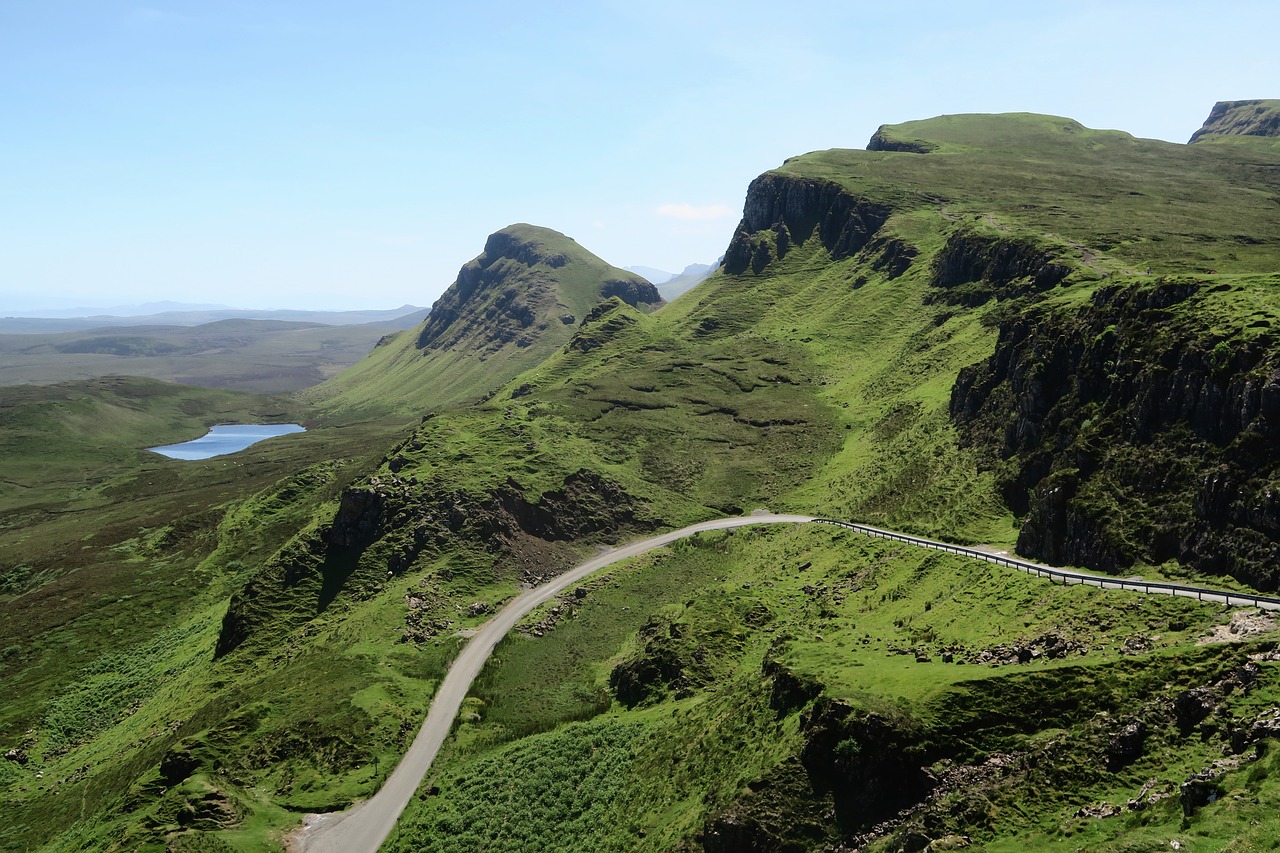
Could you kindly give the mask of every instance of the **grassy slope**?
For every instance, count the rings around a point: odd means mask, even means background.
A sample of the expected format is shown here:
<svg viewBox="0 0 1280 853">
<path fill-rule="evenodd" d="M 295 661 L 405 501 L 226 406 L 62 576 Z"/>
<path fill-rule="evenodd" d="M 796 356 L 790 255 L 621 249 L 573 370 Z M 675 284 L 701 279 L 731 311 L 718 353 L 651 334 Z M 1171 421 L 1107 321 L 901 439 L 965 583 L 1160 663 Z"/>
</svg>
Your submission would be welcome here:
<svg viewBox="0 0 1280 853">
<path fill-rule="evenodd" d="M 257 445 L 234 456 L 195 462 L 173 461 L 144 451 L 144 447 L 197 437 L 215 422 L 305 420 L 308 411 L 293 401 L 123 377 L 109 377 L 88 382 L 2 390 L 6 465 L 3 534 L 0 538 L 1 689 L 7 698 L 0 710 L 0 734 L 7 748 L 22 748 L 30 762 L 0 764 L 5 819 L 0 846 L 19 849 L 53 839 L 83 815 L 93 827 L 103 812 L 119 808 L 139 776 L 155 766 L 187 720 L 209 702 L 210 650 L 228 597 L 257 562 L 276 550 L 361 467 L 369 446 L 380 446 L 394 430 L 384 425 L 351 424 L 341 432 L 313 425 L 310 432 Z M 83 849 L 103 849 L 112 829 L 96 840 L 75 831 L 64 843 Z"/>
<path fill-rule="evenodd" d="M 413 805 L 389 850 L 432 849 L 670 850 L 703 829 L 704 815 L 729 809 L 799 749 L 804 739 L 800 714 L 773 708 L 766 658 L 824 685 L 826 695 L 881 712 L 913 715 L 941 754 L 979 756 L 1033 746 L 1089 722 L 1100 709 L 1114 715 L 1135 713 L 1150 696 L 1152 678 L 1173 679 L 1154 690 L 1168 698 L 1217 665 L 1190 643 L 1223 618 L 1218 611 L 1192 602 L 1059 587 L 1012 572 L 818 528 L 707 536 L 626 566 L 591 584 L 588 593 L 550 605 L 572 613 L 547 631 L 542 612 L 529 617 L 526 631 L 541 623 L 544 636 L 517 635 L 501 644 L 448 751 L 427 782 L 438 790 Z M 991 809 L 987 840 L 1005 833 L 1054 834 L 1079 806 L 1132 795 L 1153 773 L 1175 782 L 1221 754 L 1217 745 L 1164 732 L 1160 753 L 1119 774 L 1098 773 L 1096 755 L 1073 755 L 1082 784 L 1038 793 L 1045 801 Z M 662 687 L 643 705 L 594 715 L 613 662 L 636 656 L 635 633 L 669 639 L 688 689 Z M 978 666 L 965 654 L 1038 637 L 1059 632 L 1090 651 L 1024 665 Z M 1280 697 L 1280 676 L 1270 664 L 1263 687 L 1245 703 L 1260 708 Z M 830 796 L 808 792 L 809 800 L 791 804 L 790 823 L 804 823 L 795 808 L 830 809 Z M 1151 637 L 1156 650 L 1136 656 L 1121 651 L 1126 640 Z M 965 665 L 941 663 L 941 648 L 952 649 Z M 573 821 L 574 833 L 559 832 L 562 807 Z M 926 650 L 932 659 L 922 664 L 901 649 Z M 576 788 L 572 807 L 557 804 L 565 788 Z M 585 768 L 575 751 L 585 748 L 596 758 Z M 1177 822 L 1162 812 L 1159 822 L 1177 832 Z M 1092 702 L 1075 703 L 1082 688 L 1092 693 Z"/>
<path fill-rule="evenodd" d="M 1157 263 L 1262 266 L 1257 246 L 1227 259 L 1230 216 L 1205 216 L 1231 194 L 1209 180 L 1201 216 L 1212 231 L 1194 248 L 1150 240 L 1163 226 L 1194 220 L 1175 205 L 1156 204 L 1149 223 L 1103 182 L 1091 182 L 1088 166 L 1119 150 L 1138 192 L 1173 194 L 1178 147 L 1073 129 L 1065 142 L 1047 130 L 1062 120 L 1018 116 L 985 123 L 972 117 L 914 128 L 946 143 L 931 156 L 829 151 L 789 163 L 782 172 L 834 177 L 864 195 L 897 206 L 884 231 L 921 251 L 909 272 L 891 281 L 866 255 L 835 262 L 812 240 L 757 276 L 717 276 L 650 317 L 618 305 L 581 327 L 542 364 L 513 377 L 482 404 L 448 410 L 420 425 L 392 453 L 417 502 L 438 495 L 487 495 L 511 481 L 535 501 L 584 468 L 621 485 L 644 517 L 666 525 L 764 504 L 858 518 L 971 541 L 1011 542 L 1015 530 L 990 478 L 978 475 L 945 415 L 957 369 L 989 355 L 995 340 L 980 311 L 958 310 L 931 300 L 929 261 L 954 225 L 1032 231 L 1054 221 L 1056 245 L 1079 252 L 1075 287 L 1059 291 L 1068 300 L 1099 276 Z M 633 849 L 641 829 L 655 850 L 689 843 L 708 818 L 740 806 L 748 783 L 775 778 L 777 821 L 813 841 L 842 829 L 829 822 L 805 829 L 789 825 L 826 796 L 783 779 L 803 741 L 798 714 L 769 708 L 771 682 L 760 667 L 776 636 L 791 635 L 774 651 L 794 672 L 821 680 L 832 697 L 883 710 L 912 702 L 928 730 L 946 736 L 943 698 L 975 696 L 961 710 L 997 700 L 965 683 L 976 671 L 995 684 L 1024 669 L 944 666 L 886 654 L 888 643 L 980 645 L 1053 626 L 1081 631 L 1095 650 L 1072 671 L 1101 671 L 1116 707 L 1133 707 L 1170 660 L 1206 669 L 1185 643 L 1141 657 L 1136 679 L 1114 650 L 1129 634 L 1161 632 L 1160 644 L 1187 638 L 1217 617 L 1183 602 L 1098 602 L 1081 590 L 1055 590 L 1029 578 L 988 577 L 955 562 L 800 531 L 712 538 L 660 556 L 588 594 L 577 618 L 505 647 L 471 705 L 475 718 L 437 769 L 443 796 L 413 807 L 397 844 L 437 845 L 484 818 L 505 821 L 515 807 L 452 792 L 509 778 L 494 768 L 574 766 L 579 732 L 554 727 L 578 719 L 610 761 L 588 784 L 599 793 L 581 837 L 601 848 Z M 466 527 L 388 577 L 380 544 L 353 558 L 332 601 L 317 601 L 318 579 L 279 594 L 281 613 L 260 625 L 262 654 L 196 661 L 180 671 L 181 695 L 143 696 L 141 709 L 79 749 L 132 755 L 127 765 L 86 765 L 77 752 L 40 759 L 48 778 L 71 778 L 82 765 L 91 769 L 61 795 L 93 804 L 80 821 L 22 776 L 24 811 L 12 839 L 64 835 L 52 848 L 193 844 L 203 831 L 238 849 L 267 849 L 267 829 L 294 821 L 287 811 L 342 803 L 377 786 L 369 758 L 392 762 L 456 642 L 451 633 L 484 617 L 466 613 L 472 601 L 500 602 L 541 557 L 567 560 L 566 551 L 517 551 L 514 562 L 468 538 Z M 640 631 L 652 616 L 702 626 L 675 652 L 692 656 L 693 692 L 599 719 L 612 659 L 644 657 Z M 403 338 L 375 353 L 325 405 L 352 414 L 389 394 L 391 408 L 422 404 Z M 1054 831 L 1057 802 L 1029 818 L 1017 803 L 990 834 Z M 1011 737 L 997 727 L 970 752 L 1028 746 L 1080 721 L 1046 720 L 1050 730 Z M 281 501 L 317 528 L 334 516 L 334 479 L 310 499 Z M 416 600 L 444 627 L 412 645 L 398 642 Z M 180 784 L 163 784 L 159 758 L 172 750 L 191 752 L 197 769 Z M 1013 684 L 1033 697 L 1052 694 L 1058 666 L 1035 665 Z M 242 823 L 182 819 L 211 798 L 246 816 Z M 569 783 L 529 770 L 519 809 Z M 1226 152 L 1192 154 L 1229 178 L 1248 171 L 1242 159 Z M 207 656 L 218 612 L 212 605 L 189 630 Z M 1243 203 L 1241 233 L 1267 234 L 1272 223 Z M 537 831 L 524 849 L 577 843 L 578 836 Z M 1012 154 L 975 150 L 995 138 L 1014 140 Z M 1027 210 L 1018 172 L 1046 202 Z M 1191 745 L 1178 742 L 1178 769 L 1201 760 Z M 849 579 L 878 571 L 875 589 L 850 590 Z M 1114 614 L 1109 627 L 1090 625 L 1081 608 Z M 243 562 L 249 577 L 273 561 L 258 555 Z M 304 558 L 305 532 L 282 552 Z M 968 595 L 956 584 L 970 576 L 984 594 Z M 485 390 L 470 384 L 443 395 L 478 396 Z M 178 666 L 153 656 L 158 672 Z M 1136 792 L 1128 776 L 1113 787 Z M 248 502 L 240 519 L 262 511 Z M 225 561 L 241 554 L 231 539 Z"/>
</svg>

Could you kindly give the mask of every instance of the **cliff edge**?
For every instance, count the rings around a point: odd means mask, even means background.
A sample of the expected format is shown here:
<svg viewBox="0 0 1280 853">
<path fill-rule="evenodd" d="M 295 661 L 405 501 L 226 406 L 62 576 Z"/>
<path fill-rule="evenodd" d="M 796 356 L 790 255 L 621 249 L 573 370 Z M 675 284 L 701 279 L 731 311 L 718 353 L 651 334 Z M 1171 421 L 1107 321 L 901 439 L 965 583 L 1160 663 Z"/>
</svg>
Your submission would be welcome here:
<svg viewBox="0 0 1280 853">
<path fill-rule="evenodd" d="M 1280 99 L 1253 99 L 1252 100 L 1222 101 L 1215 104 L 1203 126 L 1192 135 L 1188 143 L 1208 141 L 1215 137 L 1230 136 L 1242 136 L 1280 138 Z"/>
</svg>

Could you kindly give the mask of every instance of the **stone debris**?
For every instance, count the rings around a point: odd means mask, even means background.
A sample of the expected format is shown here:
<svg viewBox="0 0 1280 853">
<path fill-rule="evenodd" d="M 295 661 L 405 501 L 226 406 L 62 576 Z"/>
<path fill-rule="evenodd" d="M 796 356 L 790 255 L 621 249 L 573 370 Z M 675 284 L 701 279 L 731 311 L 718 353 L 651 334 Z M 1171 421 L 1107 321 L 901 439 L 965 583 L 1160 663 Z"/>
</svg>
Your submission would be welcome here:
<svg viewBox="0 0 1280 853">
<path fill-rule="evenodd" d="M 417 588 L 409 587 L 404 599 L 407 610 L 405 617 L 405 627 L 400 638 L 400 642 L 420 643 L 442 635 L 452 635 L 457 624 L 443 614 L 445 599 L 440 593 L 436 579 L 425 576 L 419 583 Z"/>
<path fill-rule="evenodd" d="M 1254 609 L 1233 610 L 1229 622 L 1215 627 L 1212 632 L 1198 641 L 1200 645 L 1216 643 L 1235 642 L 1271 632 L 1277 629 L 1275 614 L 1271 611 L 1265 611 Z"/>
<path fill-rule="evenodd" d="M 1040 659 L 1057 660 L 1073 655 L 1086 655 L 1092 650 L 1090 646 L 1055 632 L 1050 632 L 1032 639 L 1015 641 L 977 650 L 961 645 L 949 644 L 930 648 L 922 646 L 907 648 L 890 644 L 886 646 L 886 653 L 893 655 L 914 655 L 919 662 L 927 662 L 936 655 L 944 664 L 972 664 L 992 666 L 1003 666 L 1029 663 Z"/>
<path fill-rule="evenodd" d="M 553 630 L 560 622 L 575 615 L 577 607 L 584 603 L 591 591 L 606 583 L 608 579 L 596 579 L 561 593 L 554 598 L 553 603 L 545 612 L 542 618 L 535 624 L 518 628 L 525 636 L 541 637 Z"/>
</svg>

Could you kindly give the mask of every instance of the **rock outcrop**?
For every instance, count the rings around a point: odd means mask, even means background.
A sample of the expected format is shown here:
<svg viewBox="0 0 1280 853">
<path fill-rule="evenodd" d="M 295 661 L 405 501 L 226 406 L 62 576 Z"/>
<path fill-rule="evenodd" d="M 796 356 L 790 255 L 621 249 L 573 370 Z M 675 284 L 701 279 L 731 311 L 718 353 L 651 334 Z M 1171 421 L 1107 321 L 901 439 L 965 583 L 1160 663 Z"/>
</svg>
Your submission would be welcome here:
<svg viewBox="0 0 1280 853">
<path fill-rule="evenodd" d="M 1044 561 L 1114 571 L 1140 560 L 1155 563 L 1174 558 L 1207 574 L 1228 574 L 1261 590 L 1275 590 L 1280 579 L 1280 494 L 1272 486 L 1280 465 L 1272 449 L 1280 436 L 1280 361 L 1272 333 L 1253 329 L 1230 340 L 1209 326 L 1213 293 L 1192 280 L 1151 286 L 1103 287 L 1085 309 L 1026 312 L 1002 323 L 994 356 L 961 372 L 952 391 L 951 413 L 967 440 L 985 450 L 1013 510 L 1025 518 L 1017 545 L 1018 552 Z"/>
<path fill-rule="evenodd" d="M 625 303 L 634 308 L 650 308 L 659 306 L 664 302 L 655 285 L 643 280 L 627 279 L 611 279 L 604 282 L 600 289 L 599 294 L 602 299 L 608 299 L 615 296 Z"/>
<path fill-rule="evenodd" d="M 783 258 L 793 246 L 804 243 L 815 233 L 834 260 L 850 257 L 867 245 L 892 213 L 890 206 L 860 198 L 834 182 L 767 173 L 753 181 L 748 190 L 743 216 L 724 258 L 723 268 L 730 274 L 741 274 L 749 270 L 758 273 L 771 262 Z"/>
<path fill-rule="evenodd" d="M 857 709 L 841 701 L 821 697 L 800 716 L 800 729 L 805 739 L 799 758 L 817 790 L 829 791 L 833 795 L 839 824 L 846 833 L 864 830 L 896 814 L 899 810 L 923 800 L 935 782 L 925 770 L 926 756 L 920 733 L 914 722 L 907 719 L 893 719 L 882 714 Z"/>
<path fill-rule="evenodd" d="M 1280 100 L 1251 100 L 1225 101 L 1216 103 L 1203 126 L 1192 135 L 1188 143 L 1196 143 L 1215 136 L 1250 136 L 1280 138 Z"/>
<path fill-rule="evenodd" d="M 552 544 L 598 537 L 608 540 L 622 531 L 648 531 L 657 523 L 644 515 L 637 501 L 618 484 L 584 468 L 565 477 L 561 486 L 534 497 L 512 479 L 485 495 L 458 491 L 433 492 L 415 479 L 384 473 L 344 489 L 337 511 L 327 528 L 301 536 L 283 549 L 233 596 L 223 620 L 214 655 L 219 658 L 247 643 L 264 623 L 283 617 L 301 623 L 322 611 L 342 593 L 362 595 L 403 572 L 425 554 L 431 554 L 460 537 L 484 544 L 516 569 L 526 569 L 521 554 L 532 550 L 538 569 L 553 572 L 567 566 L 573 554 L 553 552 Z"/>
<path fill-rule="evenodd" d="M 893 137 L 887 125 L 881 125 L 873 135 L 867 145 L 866 151 L 884 151 L 923 154 L 927 154 L 937 149 L 936 144 L 923 140 L 907 140 Z"/>
<path fill-rule="evenodd" d="M 641 630 L 639 638 L 640 647 L 634 655 L 618 663 L 610 673 L 609 684 L 618 701 L 630 708 L 653 698 L 665 696 L 668 691 L 674 691 L 678 698 L 687 697 L 692 686 L 703 681 L 695 674 L 699 668 L 693 657 L 697 650 L 684 638 L 684 626 L 652 618 Z"/>
<path fill-rule="evenodd" d="M 1062 282 L 1071 271 L 1069 267 L 1055 260 L 1055 252 L 1031 239 L 1006 236 L 982 235 L 964 230 L 956 230 L 951 233 L 943 247 L 934 258 L 931 285 L 944 291 L 939 300 L 949 304 L 980 305 L 994 298 L 1011 298 L 1049 289 Z"/>
<path fill-rule="evenodd" d="M 521 238 L 511 231 L 502 231 L 489 236 L 482 254 L 462 267 L 454 283 L 434 305 L 419 334 L 417 344 L 420 349 L 445 349 L 460 344 L 466 337 L 480 335 L 483 349 L 496 349 L 509 342 L 528 336 L 543 303 L 554 302 L 554 280 L 548 272 L 564 266 L 568 260 L 563 254 L 547 251 L 536 238 Z"/>
</svg>

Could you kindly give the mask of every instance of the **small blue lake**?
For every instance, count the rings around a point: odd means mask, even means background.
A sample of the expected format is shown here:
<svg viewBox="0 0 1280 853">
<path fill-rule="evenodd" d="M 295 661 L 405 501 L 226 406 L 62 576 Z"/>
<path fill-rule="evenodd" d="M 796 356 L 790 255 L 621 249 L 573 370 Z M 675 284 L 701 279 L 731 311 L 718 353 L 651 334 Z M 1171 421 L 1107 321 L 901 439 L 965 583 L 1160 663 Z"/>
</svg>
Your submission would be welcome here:
<svg viewBox="0 0 1280 853">
<path fill-rule="evenodd" d="M 184 460 L 201 460 L 237 452 L 268 438 L 305 431 L 304 427 L 296 424 L 279 424 L 275 425 L 220 425 L 212 427 L 206 435 L 198 439 L 178 444 L 147 448 L 152 451 L 170 458 Z"/>
</svg>

